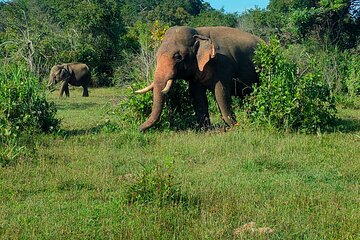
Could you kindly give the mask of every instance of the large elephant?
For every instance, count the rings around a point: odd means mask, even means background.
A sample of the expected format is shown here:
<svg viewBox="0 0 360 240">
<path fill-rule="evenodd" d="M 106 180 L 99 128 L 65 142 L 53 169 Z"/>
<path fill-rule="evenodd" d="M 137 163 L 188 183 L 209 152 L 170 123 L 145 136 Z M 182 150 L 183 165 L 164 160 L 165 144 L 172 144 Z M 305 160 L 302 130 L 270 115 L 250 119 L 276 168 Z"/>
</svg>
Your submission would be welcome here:
<svg viewBox="0 0 360 240">
<path fill-rule="evenodd" d="M 60 96 L 64 96 L 63 95 L 65 91 L 66 96 L 69 97 L 69 88 L 68 84 L 75 86 L 83 86 L 83 95 L 81 96 L 87 97 L 89 96 L 88 87 L 91 81 L 91 74 L 89 68 L 86 64 L 80 63 L 74 63 L 67 63 L 53 66 L 50 72 L 48 84 L 48 88 L 57 83 L 62 81 L 63 83 L 60 90 Z"/>
<path fill-rule="evenodd" d="M 207 128 L 211 127 L 208 109 L 208 101 L 206 95 L 206 90 L 211 90 L 214 94 L 223 119 L 227 125 L 232 126 L 237 123 L 231 106 L 231 96 L 234 95 L 241 97 L 251 92 L 251 84 L 258 82 L 258 78 L 252 59 L 256 45 L 263 40 L 256 36 L 233 28 L 225 27 L 201 27 L 197 28 L 183 27 L 172 27 L 167 30 L 157 53 L 157 64 L 155 72 L 155 79 L 152 84 L 143 89 L 136 91 L 138 93 L 144 93 L 153 89 L 153 104 L 151 114 L 147 120 L 140 126 L 140 130 L 143 131 L 151 127 L 158 121 L 164 105 L 165 98 L 165 94 L 169 91 L 174 80 L 179 79 L 184 79 L 189 81 L 189 88 L 199 126 L 203 128 Z"/>
</svg>

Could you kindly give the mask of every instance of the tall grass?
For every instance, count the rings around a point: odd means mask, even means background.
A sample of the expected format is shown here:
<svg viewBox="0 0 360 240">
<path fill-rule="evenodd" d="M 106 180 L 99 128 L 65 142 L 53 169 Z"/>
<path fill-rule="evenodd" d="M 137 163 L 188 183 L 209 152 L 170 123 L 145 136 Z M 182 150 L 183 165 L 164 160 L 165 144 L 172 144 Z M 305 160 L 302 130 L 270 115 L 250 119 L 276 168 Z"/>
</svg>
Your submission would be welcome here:
<svg viewBox="0 0 360 240">
<path fill-rule="evenodd" d="M 18 135 L 23 133 L 30 134 L 37 132 L 47 132 L 56 131 L 59 125 L 59 121 L 56 117 L 56 109 L 54 103 L 48 102 L 46 98 L 44 87 L 40 84 L 38 79 L 23 65 L 17 65 L 3 64 L 0 68 L 0 147 L 1 151 L 0 156 L 0 165 L 4 166 L 18 158 L 24 147 L 20 146 L 18 142 Z"/>
</svg>

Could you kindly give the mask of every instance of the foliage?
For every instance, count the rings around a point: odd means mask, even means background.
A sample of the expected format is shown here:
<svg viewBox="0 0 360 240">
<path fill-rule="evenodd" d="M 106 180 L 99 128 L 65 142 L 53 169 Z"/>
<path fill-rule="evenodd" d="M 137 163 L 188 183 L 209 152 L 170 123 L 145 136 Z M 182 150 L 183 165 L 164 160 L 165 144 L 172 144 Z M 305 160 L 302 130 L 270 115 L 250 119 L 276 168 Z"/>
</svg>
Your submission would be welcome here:
<svg viewBox="0 0 360 240">
<path fill-rule="evenodd" d="M 57 110 L 54 104 L 46 99 L 44 87 L 40 85 L 38 79 L 24 65 L 10 65 L 4 64 L 0 69 L 0 166 L 5 166 L 14 162 L 26 155 L 26 147 L 19 144 L 19 135 L 25 134 L 33 134 L 37 132 L 53 132 L 57 130 L 60 122 L 56 117 Z"/>
<path fill-rule="evenodd" d="M 205 10 L 207 11 L 202 11 L 197 15 L 192 18 L 189 23 L 189 25 L 194 27 L 209 26 L 222 26 L 235 27 L 237 23 L 237 15 L 235 14 L 227 14 L 222 10 Z"/>
<path fill-rule="evenodd" d="M 118 0 L 98 1 L 71 1 L 59 2 L 55 0 L 47 0 L 43 1 L 35 0 L 15 0 L 5 4 L 0 10 L 0 18 L 4 21 L 0 37 L 4 41 L 0 45 L 0 54 L 4 57 L 16 60 L 26 59 L 32 71 L 36 72 L 38 76 L 42 78 L 46 76 L 53 65 L 68 62 L 85 62 L 94 72 L 94 76 L 98 77 L 93 79 L 94 85 L 109 85 L 109 77 L 112 73 L 112 65 L 119 57 L 121 41 L 120 35 L 124 33 L 120 13 Z"/>
<path fill-rule="evenodd" d="M 161 117 L 161 121 L 156 126 L 163 129 L 182 130 L 195 127 L 196 120 L 188 89 L 188 84 L 184 81 L 178 80 L 173 85 L 171 90 L 165 98 L 165 105 Z M 134 90 L 140 89 L 146 86 L 146 83 L 132 83 L 131 87 L 125 92 L 126 96 L 120 103 L 118 113 L 121 117 L 123 122 L 133 126 L 137 126 L 146 120 L 151 112 L 152 100 L 152 96 L 151 92 L 143 94 L 135 94 Z"/>
<path fill-rule="evenodd" d="M 280 44 L 277 39 L 272 38 L 268 46 L 264 43 L 260 44 L 255 53 L 254 62 L 260 77 L 260 85 L 255 87 L 246 107 L 249 116 L 252 121 L 263 124 L 267 124 L 278 129 L 291 130 L 298 130 L 306 132 L 313 132 L 322 130 L 330 125 L 335 118 L 336 111 L 333 98 L 328 85 L 323 79 L 321 73 L 313 61 L 309 71 L 300 75 L 297 72 L 297 65 L 289 62 L 283 55 L 280 48 Z"/>
<path fill-rule="evenodd" d="M 139 51 L 133 52 L 128 52 L 124 51 L 123 55 L 126 60 L 121 66 L 117 67 L 115 71 L 114 76 L 113 84 L 116 86 L 120 86 L 131 83 L 136 82 L 143 82 L 144 80 L 148 83 L 152 82 L 154 77 L 155 66 L 156 56 L 156 51 L 160 44 L 166 31 L 170 26 L 162 24 L 158 21 L 151 23 L 146 23 L 138 22 L 129 30 L 127 38 L 133 39 L 134 43 L 133 43 Z"/>
<path fill-rule="evenodd" d="M 7 120 L 6 118 L 0 115 L 0 167 L 4 167 L 8 165 L 17 161 L 25 152 L 25 147 L 21 146 L 17 143 L 18 139 L 17 132 L 16 134 L 16 129 L 12 129 L 11 125 Z"/>
<path fill-rule="evenodd" d="M 151 112 L 152 94 L 148 93 L 140 95 L 134 93 L 135 90 L 143 88 L 147 85 L 136 82 L 130 85 L 132 86 L 127 89 L 125 93 L 125 98 L 120 101 L 119 107 L 116 112 L 121 118 L 123 123 L 126 123 L 132 125 L 138 125 L 145 121 L 147 117 Z"/>
<path fill-rule="evenodd" d="M 258 8 L 248 10 L 240 15 L 238 21 L 239 28 L 245 31 L 249 32 L 258 36 L 266 40 L 272 35 L 277 35 L 280 39 L 288 40 L 289 36 L 286 26 L 287 19 L 284 13 L 280 12 L 274 12 Z"/>
<path fill-rule="evenodd" d="M 347 65 L 345 78 L 344 83 L 345 81 L 346 91 L 350 97 L 354 97 L 360 95 L 360 56 L 359 52 L 348 52 L 348 60 L 345 62 L 349 63 Z"/>
<path fill-rule="evenodd" d="M 192 16 L 199 14 L 201 10 L 204 10 L 209 8 L 208 4 L 203 4 L 201 0 L 145 0 L 125 0 L 122 7 L 122 11 L 126 25 L 131 26 L 138 21 L 145 22 L 154 22 L 155 20 L 159 20 L 164 23 L 171 25 L 185 25 Z"/>
<path fill-rule="evenodd" d="M 44 86 L 40 85 L 38 80 L 32 73 L 28 71 L 24 65 L 3 65 L 0 70 L 0 98 L 1 122 L 6 123 L 4 127 L 6 128 L 10 126 L 12 130 L 16 130 L 30 132 L 36 131 L 45 132 L 49 132 L 57 130 L 60 122 L 56 117 L 56 112 L 57 110 L 53 102 L 48 102 L 46 98 Z"/>
<path fill-rule="evenodd" d="M 195 114 L 191 98 L 190 99 L 189 88 L 188 90 L 189 84 L 185 81 L 177 80 L 166 98 L 166 105 L 163 112 L 161 119 L 161 124 L 171 129 L 178 130 L 183 130 L 195 127 L 196 121 Z"/>
</svg>

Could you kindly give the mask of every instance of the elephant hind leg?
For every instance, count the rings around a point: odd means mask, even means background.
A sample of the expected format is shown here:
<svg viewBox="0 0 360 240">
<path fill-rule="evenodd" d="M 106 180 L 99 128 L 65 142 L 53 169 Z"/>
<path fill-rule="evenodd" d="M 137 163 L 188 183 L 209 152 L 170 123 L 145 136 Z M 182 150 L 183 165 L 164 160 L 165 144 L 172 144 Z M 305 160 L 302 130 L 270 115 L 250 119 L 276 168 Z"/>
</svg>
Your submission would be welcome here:
<svg viewBox="0 0 360 240">
<path fill-rule="evenodd" d="M 83 86 L 83 95 L 81 96 L 86 97 L 90 96 L 89 95 L 88 91 L 88 87 L 87 86 Z"/>
</svg>

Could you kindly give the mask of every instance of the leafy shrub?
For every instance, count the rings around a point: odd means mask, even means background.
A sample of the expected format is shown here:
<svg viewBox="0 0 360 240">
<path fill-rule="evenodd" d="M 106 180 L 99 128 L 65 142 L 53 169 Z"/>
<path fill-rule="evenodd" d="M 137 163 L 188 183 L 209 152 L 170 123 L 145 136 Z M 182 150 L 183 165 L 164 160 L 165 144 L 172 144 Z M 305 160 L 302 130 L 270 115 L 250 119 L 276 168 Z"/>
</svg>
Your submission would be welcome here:
<svg viewBox="0 0 360 240">
<path fill-rule="evenodd" d="M 0 69 L 0 166 L 5 166 L 14 162 L 26 154 L 26 148 L 19 143 L 19 136 L 21 133 L 48 132 L 54 131 L 58 129 L 60 121 L 55 118 L 56 110 L 54 103 L 49 103 L 46 99 L 44 87 L 40 85 L 38 80 L 33 74 L 28 71 L 24 65 L 14 65 L 4 64 Z"/>
<path fill-rule="evenodd" d="M 190 99 L 187 82 L 179 80 L 174 83 L 172 88 L 165 98 L 165 105 L 161 117 L 161 121 L 156 126 L 163 129 L 182 130 L 195 127 L 196 120 L 192 103 Z M 133 83 L 126 93 L 126 97 L 122 100 L 118 109 L 118 113 L 122 115 L 122 122 L 137 126 L 146 120 L 150 114 L 152 109 L 152 94 L 151 92 L 144 94 L 135 94 L 134 90 L 143 88 L 146 84 L 137 83 Z"/>
<path fill-rule="evenodd" d="M 306 44 L 296 44 L 288 45 L 284 53 L 285 57 L 289 59 L 297 65 L 297 71 L 301 73 L 306 73 L 315 65 L 318 70 L 322 73 L 322 77 L 327 84 L 329 85 L 331 92 L 336 98 L 337 103 L 341 103 L 342 105 L 351 107 L 355 106 L 356 98 L 360 93 L 360 59 L 359 50 L 354 49 L 350 50 L 341 51 L 336 47 L 330 47 L 321 50 L 314 41 L 307 41 Z M 314 63 L 313 59 L 317 59 L 317 63 Z"/>
<path fill-rule="evenodd" d="M 360 57 L 359 53 L 360 51 L 352 53 L 350 52 L 349 54 L 348 61 L 346 61 L 347 68 L 346 71 L 346 76 L 344 82 L 344 86 L 345 84 L 347 94 L 351 97 L 356 97 L 354 96 L 360 95 Z"/>
<path fill-rule="evenodd" d="M 320 130 L 329 126 L 335 118 L 336 111 L 335 106 L 334 99 L 331 94 L 328 84 L 323 80 L 321 72 L 316 68 L 315 61 L 310 62 L 310 71 L 301 75 L 297 73 L 297 65 L 288 61 L 283 55 L 281 50 L 279 41 L 273 37 L 268 44 L 260 44 L 255 53 L 254 62 L 260 77 L 260 84 L 254 87 L 254 91 L 248 99 L 245 107 L 251 121 L 262 124 L 267 124 L 277 129 L 310 132 L 314 132 Z"/>
<path fill-rule="evenodd" d="M 12 129 L 16 129 L 20 131 L 26 131 L 30 132 L 35 131 L 48 132 L 55 131 L 58 127 L 60 122 L 55 116 L 57 111 L 54 103 L 47 102 L 44 86 L 40 85 L 38 79 L 33 74 L 28 71 L 24 65 L 4 65 L 0 71 L 0 106 L 1 118 L 6 118 L 1 121 L 10 124 Z"/>
<path fill-rule="evenodd" d="M 20 146 L 17 142 L 17 134 L 11 129 L 10 124 L 6 122 L 6 118 L 4 117 L 0 117 L 0 167 L 4 167 L 10 164 L 15 162 L 21 155 L 25 153 L 25 148 L 24 146 Z"/>
</svg>

